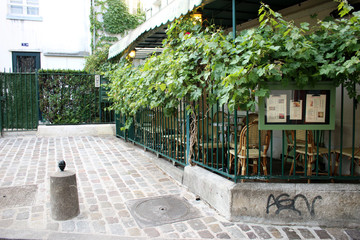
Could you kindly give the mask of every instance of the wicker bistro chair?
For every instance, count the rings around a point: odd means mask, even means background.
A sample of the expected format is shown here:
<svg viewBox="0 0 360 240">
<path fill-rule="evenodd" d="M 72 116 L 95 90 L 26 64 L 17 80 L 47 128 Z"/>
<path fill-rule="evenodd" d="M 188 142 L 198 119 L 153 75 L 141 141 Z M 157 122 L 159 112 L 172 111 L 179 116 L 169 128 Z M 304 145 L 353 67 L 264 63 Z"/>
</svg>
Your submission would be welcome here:
<svg viewBox="0 0 360 240">
<path fill-rule="evenodd" d="M 287 130 L 285 131 L 287 143 L 287 151 L 284 162 L 286 163 L 290 153 L 293 151 L 295 151 L 295 145 L 297 149 L 298 148 L 301 147 L 305 148 L 306 140 L 306 130 Z"/>
<path fill-rule="evenodd" d="M 241 175 L 245 175 L 247 166 L 247 159 L 249 159 L 249 166 L 253 166 L 253 174 L 257 174 L 258 164 L 258 159 L 261 158 L 261 163 L 263 170 L 264 175 L 267 175 L 267 152 L 269 148 L 271 131 L 269 130 L 264 131 L 264 130 L 258 131 L 258 122 L 259 121 L 255 120 L 247 126 L 244 126 L 241 131 L 239 138 L 239 142 L 237 150 L 237 155 L 235 153 L 235 149 L 230 150 L 229 171 L 232 167 L 234 165 L 235 155 L 238 157 L 238 166 L 237 173 L 239 176 L 241 168 Z M 250 164 L 250 160 L 252 160 L 252 164 Z"/>
<path fill-rule="evenodd" d="M 206 165 L 210 164 L 214 167 L 216 167 L 213 161 L 216 157 L 214 159 L 214 154 L 217 154 L 219 150 L 223 148 L 225 145 L 218 136 L 219 134 L 218 129 L 219 127 L 214 124 L 211 118 L 205 118 L 199 120 L 198 125 L 198 130 L 197 143 L 194 150 L 195 150 L 194 156 L 201 162 Z M 209 164 L 208 160 L 212 160 Z"/>
<path fill-rule="evenodd" d="M 358 148 L 354 148 L 354 152 L 353 149 L 351 148 L 343 148 L 342 151 L 339 149 L 334 150 L 335 155 L 336 153 L 336 158 L 334 170 L 332 174 L 335 175 L 339 174 L 337 172 L 339 167 L 340 159 L 340 155 L 344 156 L 350 160 L 352 160 L 353 157 L 355 162 L 356 160 L 358 164 L 360 167 L 360 147 Z M 351 163 L 350 166 L 350 170 L 351 172 L 352 165 Z M 354 156 L 353 154 L 354 153 Z"/>
<path fill-rule="evenodd" d="M 329 152 L 327 148 L 321 147 L 317 148 L 314 141 L 313 132 L 308 130 L 309 131 L 304 131 L 306 132 L 307 144 L 307 149 L 306 146 L 306 141 L 303 147 L 299 146 L 301 147 L 296 146 L 296 158 L 292 163 L 291 169 L 290 170 L 289 175 L 292 175 L 293 173 L 295 163 L 298 165 L 303 166 L 304 170 L 304 171 L 296 171 L 296 173 L 304 173 L 306 170 L 307 176 L 311 176 L 313 174 L 312 167 L 313 164 L 316 163 L 317 155 L 328 158 L 329 160 Z M 305 164 L 305 155 L 307 158 L 307 163 L 305 167 Z M 308 179 L 309 184 L 310 183 L 310 179 Z M 322 174 L 324 173 L 320 173 L 318 174 Z M 330 168 L 331 170 L 331 165 Z"/>
<path fill-rule="evenodd" d="M 240 130 L 238 131 L 237 132 L 237 143 L 239 143 L 239 138 L 241 131 L 241 129 L 245 126 L 246 126 L 247 122 L 247 118 L 248 118 L 248 123 L 250 124 L 255 121 L 258 121 L 258 114 L 256 113 L 251 113 L 247 115 L 247 117 L 243 118 L 241 123 L 239 123 L 238 128 L 240 127 Z M 229 144 L 230 148 L 234 149 L 235 147 L 235 127 L 233 124 L 230 129 L 231 129 L 230 136 L 231 136 L 230 138 L 231 140 Z"/>
</svg>

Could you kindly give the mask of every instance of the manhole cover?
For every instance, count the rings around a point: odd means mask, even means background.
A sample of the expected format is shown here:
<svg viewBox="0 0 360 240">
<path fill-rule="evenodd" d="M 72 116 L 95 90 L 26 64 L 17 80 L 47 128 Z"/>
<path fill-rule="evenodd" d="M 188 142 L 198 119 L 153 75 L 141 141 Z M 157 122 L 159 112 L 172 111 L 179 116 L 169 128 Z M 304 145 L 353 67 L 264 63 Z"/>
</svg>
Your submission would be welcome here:
<svg viewBox="0 0 360 240">
<path fill-rule="evenodd" d="M 146 227 L 157 226 L 170 223 L 196 218 L 201 216 L 199 212 L 189 204 L 187 202 L 184 198 L 182 198 L 175 196 L 164 196 L 160 197 L 133 200 L 126 203 L 131 213 L 140 227 Z"/>
<path fill-rule="evenodd" d="M 4 188 L 0 188 L 0 209 L 8 208 L 11 207 L 15 207 L 30 206 L 34 203 L 37 190 L 37 186 L 35 185 L 25 185 L 27 186 L 10 187 Z"/>
</svg>

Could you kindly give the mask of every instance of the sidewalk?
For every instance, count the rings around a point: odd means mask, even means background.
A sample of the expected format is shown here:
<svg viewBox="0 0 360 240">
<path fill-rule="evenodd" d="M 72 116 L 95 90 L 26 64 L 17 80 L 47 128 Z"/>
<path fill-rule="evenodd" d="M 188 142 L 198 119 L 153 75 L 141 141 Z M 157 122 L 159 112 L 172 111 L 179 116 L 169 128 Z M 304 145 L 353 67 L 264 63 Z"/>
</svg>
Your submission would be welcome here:
<svg viewBox="0 0 360 240">
<path fill-rule="evenodd" d="M 0 231 L 0 239 L 103 239 L 202 239 L 360 239 L 360 230 L 348 229 L 330 229 L 317 226 L 312 227 L 292 226 L 275 226 L 251 223 L 237 222 L 230 222 L 225 219 L 214 210 L 158 168 L 155 162 L 165 160 L 156 158 L 153 154 L 145 152 L 136 146 L 114 137 L 39 137 L 28 135 L 22 136 L 0 138 L 0 199 Z M 136 199 L 145 199 L 174 196 L 186 199 L 191 209 L 198 212 L 197 216 L 191 218 L 166 224 L 147 227 L 140 226 L 129 209 L 129 204 Z M 57 162 L 61 160 L 65 160 L 67 164 L 66 169 L 77 173 L 77 182 L 80 205 L 80 215 L 72 220 L 64 221 L 53 221 L 50 214 L 50 187 L 49 176 L 57 170 Z M 22 186 L 35 189 L 22 199 L 14 206 L 3 204 L 7 196 L 3 193 L 15 188 L 12 194 L 16 194 L 16 189 Z"/>
</svg>

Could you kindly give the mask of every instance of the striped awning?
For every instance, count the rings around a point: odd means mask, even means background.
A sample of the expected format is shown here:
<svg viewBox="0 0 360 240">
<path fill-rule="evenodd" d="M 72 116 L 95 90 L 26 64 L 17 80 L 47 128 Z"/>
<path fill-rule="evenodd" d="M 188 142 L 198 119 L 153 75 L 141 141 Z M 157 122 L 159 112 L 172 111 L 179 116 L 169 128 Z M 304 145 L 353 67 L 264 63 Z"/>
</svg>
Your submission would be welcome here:
<svg viewBox="0 0 360 240">
<path fill-rule="evenodd" d="M 203 0 L 174 0 L 165 7 L 160 11 L 135 29 L 129 31 L 127 35 L 110 47 L 109 52 L 108 59 L 112 58 L 122 53 L 138 40 L 144 37 L 146 33 L 150 33 L 155 30 L 171 22 L 175 19 L 181 16 L 186 14 L 190 11 L 192 11 L 195 7 L 200 6 Z"/>
</svg>

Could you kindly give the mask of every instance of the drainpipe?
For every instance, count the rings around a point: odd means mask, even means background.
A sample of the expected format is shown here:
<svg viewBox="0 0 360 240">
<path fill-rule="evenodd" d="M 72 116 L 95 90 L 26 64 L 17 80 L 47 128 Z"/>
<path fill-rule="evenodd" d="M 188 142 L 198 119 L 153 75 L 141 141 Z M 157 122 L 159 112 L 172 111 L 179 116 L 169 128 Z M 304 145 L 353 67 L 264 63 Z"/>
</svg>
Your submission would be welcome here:
<svg viewBox="0 0 360 240">
<path fill-rule="evenodd" d="M 92 35 L 93 40 L 92 53 L 94 52 L 96 44 L 96 30 L 95 25 L 94 23 L 93 36 Z M 95 5 L 94 0 L 91 0 L 91 10 L 94 15 L 92 16 L 95 18 L 96 18 L 95 9 Z"/>
<path fill-rule="evenodd" d="M 232 0 L 232 17 L 233 33 L 233 39 L 237 38 L 236 37 L 236 11 L 235 4 L 235 0 Z"/>
</svg>

